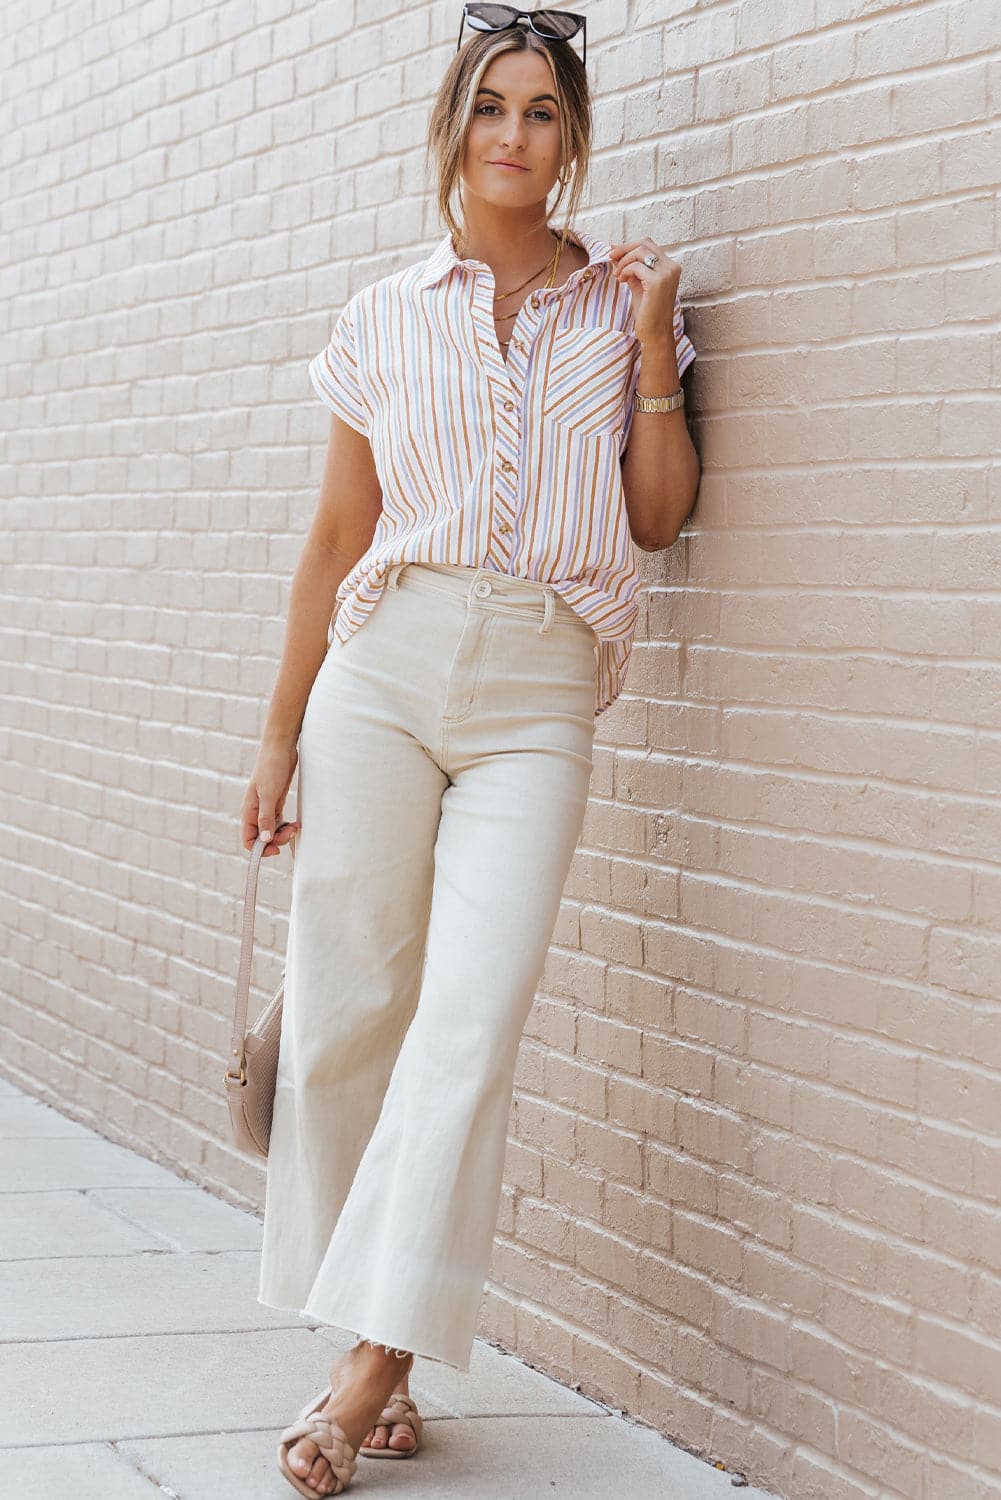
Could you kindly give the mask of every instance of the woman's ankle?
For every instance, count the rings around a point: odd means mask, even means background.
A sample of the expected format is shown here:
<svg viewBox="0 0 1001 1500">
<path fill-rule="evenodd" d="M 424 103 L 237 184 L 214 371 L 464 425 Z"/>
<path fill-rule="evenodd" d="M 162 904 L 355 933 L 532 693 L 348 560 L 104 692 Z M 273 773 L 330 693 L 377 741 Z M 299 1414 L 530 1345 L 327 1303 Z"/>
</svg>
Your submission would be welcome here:
<svg viewBox="0 0 1001 1500">
<path fill-rule="evenodd" d="M 356 1343 L 351 1352 L 358 1357 L 392 1369 L 402 1378 L 412 1367 L 414 1356 L 412 1352 L 395 1349 L 391 1346 L 380 1344 L 368 1339 L 362 1338 Z"/>
</svg>

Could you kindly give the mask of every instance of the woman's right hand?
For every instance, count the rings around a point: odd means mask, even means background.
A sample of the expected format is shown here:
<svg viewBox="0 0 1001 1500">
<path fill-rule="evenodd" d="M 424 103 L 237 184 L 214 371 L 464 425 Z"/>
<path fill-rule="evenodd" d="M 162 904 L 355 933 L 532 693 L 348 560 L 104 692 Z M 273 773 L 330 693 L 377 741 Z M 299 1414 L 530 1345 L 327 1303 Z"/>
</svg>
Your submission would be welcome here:
<svg viewBox="0 0 1001 1500">
<path fill-rule="evenodd" d="M 298 760 L 297 746 L 264 742 L 261 746 L 245 795 L 241 812 L 241 837 L 244 849 L 251 850 L 259 836 L 266 831 L 272 836 L 264 849 L 264 857 L 280 854 L 281 846 L 302 829 L 299 821 L 290 821 L 279 825 L 283 806 Z"/>
</svg>

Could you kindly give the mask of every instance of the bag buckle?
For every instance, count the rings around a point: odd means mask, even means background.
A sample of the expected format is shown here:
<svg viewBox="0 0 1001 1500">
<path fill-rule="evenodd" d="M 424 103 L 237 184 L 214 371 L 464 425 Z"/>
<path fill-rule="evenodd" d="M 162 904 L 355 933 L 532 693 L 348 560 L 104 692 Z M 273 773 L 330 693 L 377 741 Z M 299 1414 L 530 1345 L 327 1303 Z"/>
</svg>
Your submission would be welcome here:
<svg viewBox="0 0 1001 1500">
<path fill-rule="evenodd" d="M 247 1082 L 247 1076 L 245 1066 L 245 1062 L 241 1060 L 239 1072 L 234 1072 L 231 1068 L 227 1070 L 224 1076 L 226 1080 L 238 1081 L 244 1087 Z"/>
</svg>

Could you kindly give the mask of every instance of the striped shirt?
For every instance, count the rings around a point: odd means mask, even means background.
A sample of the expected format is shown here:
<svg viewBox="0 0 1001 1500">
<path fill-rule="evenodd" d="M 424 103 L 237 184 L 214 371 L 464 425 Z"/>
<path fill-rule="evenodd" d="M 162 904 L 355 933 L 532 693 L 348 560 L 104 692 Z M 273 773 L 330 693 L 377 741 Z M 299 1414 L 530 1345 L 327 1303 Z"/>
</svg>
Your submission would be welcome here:
<svg viewBox="0 0 1001 1500">
<path fill-rule="evenodd" d="M 313 387 L 329 409 L 370 439 L 383 505 L 370 546 L 339 585 L 331 639 L 343 644 L 373 610 L 394 562 L 425 561 L 482 567 L 550 584 L 596 632 L 596 716 L 619 696 L 632 648 L 639 578 L 619 467 L 628 439 L 642 350 L 633 330 L 631 292 L 614 275 L 608 242 L 576 232 L 589 261 L 559 286 L 532 292 L 510 323 L 508 358 L 502 356 L 493 319 L 494 277 L 485 262 L 458 258 L 447 233 L 427 259 L 376 281 L 349 298 L 337 319 L 328 345 L 308 365 Z M 673 325 L 680 372 L 696 357 L 677 304 Z"/>
</svg>

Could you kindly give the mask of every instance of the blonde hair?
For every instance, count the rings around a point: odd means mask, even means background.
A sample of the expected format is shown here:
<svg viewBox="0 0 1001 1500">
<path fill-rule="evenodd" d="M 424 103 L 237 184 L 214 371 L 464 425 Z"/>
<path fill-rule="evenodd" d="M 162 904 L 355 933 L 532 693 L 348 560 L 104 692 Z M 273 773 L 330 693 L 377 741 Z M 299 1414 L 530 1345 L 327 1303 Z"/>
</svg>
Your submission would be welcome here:
<svg viewBox="0 0 1001 1500">
<path fill-rule="evenodd" d="M 434 173 L 439 211 L 458 247 L 462 226 L 452 210 L 452 196 L 459 188 L 465 141 L 483 75 L 495 57 L 504 52 L 533 50 L 544 56 L 552 72 L 561 128 L 561 163 L 558 195 L 547 215 L 547 221 L 567 195 L 566 222 L 558 233 L 564 249 L 583 190 L 590 159 L 592 132 L 591 101 L 584 65 L 568 41 L 544 41 L 526 27 L 519 25 L 497 32 L 475 33 L 453 58 L 441 82 L 431 114 L 427 147 L 428 162 Z"/>
</svg>

